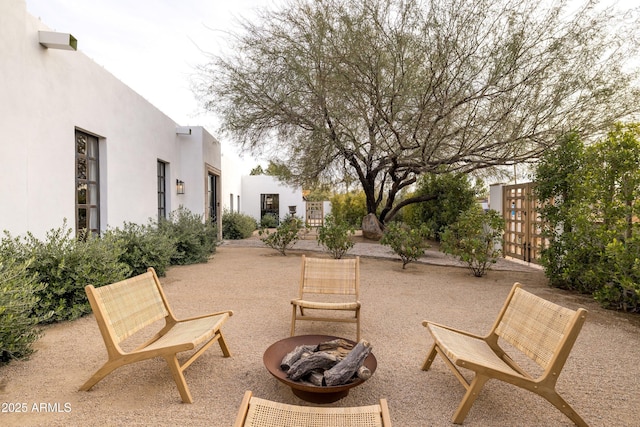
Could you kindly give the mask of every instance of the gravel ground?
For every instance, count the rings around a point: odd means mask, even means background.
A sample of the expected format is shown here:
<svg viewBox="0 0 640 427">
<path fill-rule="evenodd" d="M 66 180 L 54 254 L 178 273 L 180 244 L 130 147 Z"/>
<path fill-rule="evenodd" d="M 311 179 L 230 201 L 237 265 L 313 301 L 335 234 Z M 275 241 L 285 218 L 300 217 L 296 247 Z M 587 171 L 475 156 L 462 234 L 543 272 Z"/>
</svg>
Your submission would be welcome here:
<svg viewBox="0 0 640 427">
<path fill-rule="evenodd" d="M 301 253 L 322 257 L 314 241 L 302 241 L 285 257 L 253 240 L 223 244 L 209 263 L 171 268 L 162 282 L 176 316 L 183 317 L 226 309 L 236 312 L 222 328 L 233 356 L 225 359 L 216 344 L 184 372 L 195 402 L 183 405 L 163 359 L 145 361 L 119 368 L 86 393 L 77 390 L 106 359 L 106 352 L 93 316 L 47 327 L 31 359 L 0 368 L 0 426 L 232 426 L 245 389 L 253 391 L 256 396 L 286 403 L 308 405 L 268 373 L 262 363 L 262 353 L 271 343 L 288 336 L 290 325 L 290 299 L 296 295 Z M 361 255 L 362 337 L 370 341 L 379 366 L 371 379 L 350 391 L 348 397 L 329 405 L 348 406 L 372 404 L 382 397 L 387 397 L 394 426 L 451 426 L 450 419 L 465 391 L 439 357 L 427 373 L 419 369 L 432 342 L 421 320 L 432 320 L 480 334 L 487 332 L 514 281 L 520 281 L 531 292 L 571 308 L 584 307 L 591 312 L 558 382 L 557 390 L 591 426 L 631 426 L 640 423 L 640 365 L 637 352 L 640 347 L 640 322 L 638 317 L 604 310 L 590 299 L 549 288 L 540 269 L 503 260 L 483 278 L 477 279 L 451 259 L 431 250 L 422 262 L 409 264 L 406 268 L 380 245 L 359 242 L 351 253 Z M 464 422 L 469 426 L 566 426 L 573 424 L 558 411 L 539 396 L 496 381 L 488 382 Z M 355 326 L 348 324 L 301 323 L 296 333 L 325 334 L 355 339 Z"/>
</svg>

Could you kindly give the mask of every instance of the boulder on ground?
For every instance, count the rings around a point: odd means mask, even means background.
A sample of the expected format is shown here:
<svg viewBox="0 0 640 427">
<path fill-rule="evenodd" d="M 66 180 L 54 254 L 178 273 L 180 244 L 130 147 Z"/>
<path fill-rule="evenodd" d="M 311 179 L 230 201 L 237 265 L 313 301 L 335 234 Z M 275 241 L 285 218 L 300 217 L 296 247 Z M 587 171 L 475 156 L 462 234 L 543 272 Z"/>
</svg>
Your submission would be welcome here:
<svg viewBox="0 0 640 427">
<path fill-rule="evenodd" d="M 364 217 L 362 223 L 362 234 L 364 238 L 372 240 L 379 240 L 382 238 L 383 232 L 382 226 L 375 214 L 370 213 Z"/>
</svg>

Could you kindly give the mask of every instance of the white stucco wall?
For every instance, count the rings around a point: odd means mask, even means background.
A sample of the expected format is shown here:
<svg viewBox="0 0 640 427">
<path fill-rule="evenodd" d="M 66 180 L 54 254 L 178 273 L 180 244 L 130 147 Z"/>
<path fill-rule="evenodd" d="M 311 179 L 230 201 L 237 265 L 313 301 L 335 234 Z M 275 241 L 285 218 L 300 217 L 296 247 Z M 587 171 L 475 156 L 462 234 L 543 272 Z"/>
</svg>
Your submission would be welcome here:
<svg viewBox="0 0 640 427">
<path fill-rule="evenodd" d="M 288 186 L 280 182 L 274 177 L 266 175 L 246 175 L 242 177 L 242 212 L 251 216 L 258 221 L 260 221 L 261 206 L 260 205 L 260 198 L 261 194 L 279 194 L 279 215 L 280 219 L 284 218 L 289 212 L 289 206 L 296 206 L 296 216 L 304 219 L 305 211 L 305 203 L 303 199 L 301 189 Z"/>
<path fill-rule="evenodd" d="M 242 196 L 242 172 L 249 172 L 241 170 L 244 166 L 242 160 L 232 153 L 222 152 L 222 170 L 225 171 L 224 177 L 222 181 L 222 199 L 223 209 L 230 210 L 232 207 L 234 212 L 242 212 L 243 210 L 244 199 Z M 233 203 L 231 203 L 231 199 L 233 199 Z"/>
<path fill-rule="evenodd" d="M 500 183 L 498 184 L 494 184 L 490 185 L 489 208 L 495 210 L 501 214 L 503 210 L 503 191 L 505 184 Z"/>
<path fill-rule="evenodd" d="M 188 126 L 191 131 L 191 135 L 178 135 L 177 142 L 179 146 L 180 166 L 176 178 L 172 180 L 172 191 L 175 191 L 175 185 L 176 179 L 183 181 L 185 188 L 185 194 L 175 196 L 178 203 L 193 212 L 203 213 L 208 209 L 207 202 L 208 183 L 207 176 L 209 172 L 221 176 L 221 149 L 219 141 L 215 138 L 205 129 L 199 126 Z M 194 161 L 197 159 L 203 159 L 203 161 Z"/>
<path fill-rule="evenodd" d="M 148 219 L 157 217 L 157 160 L 167 161 L 167 207 L 169 211 L 182 205 L 202 215 L 206 210 L 206 164 L 220 170 L 220 145 L 205 129 L 194 127 L 190 136 L 176 135 L 176 123 L 81 52 L 82 40 L 78 40 L 79 52 L 45 48 L 38 43 L 38 30 L 51 30 L 27 13 L 25 2 L 21 0 L 2 0 L 0 4 L 0 165 L 0 229 L 19 235 L 29 230 L 40 237 L 47 230 L 60 227 L 65 217 L 73 228 L 75 220 L 75 129 L 99 136 L 100 162 L 100 192 L 101 228 L 121 225 L 124 221 L 146 223 Z M 187 190 L 185 195 L 177 196 L 175 184 L 176 179 L 184 180 Z M 73 21 L 68 27 L 57 31 L 73 33 Z"/>
</svg>

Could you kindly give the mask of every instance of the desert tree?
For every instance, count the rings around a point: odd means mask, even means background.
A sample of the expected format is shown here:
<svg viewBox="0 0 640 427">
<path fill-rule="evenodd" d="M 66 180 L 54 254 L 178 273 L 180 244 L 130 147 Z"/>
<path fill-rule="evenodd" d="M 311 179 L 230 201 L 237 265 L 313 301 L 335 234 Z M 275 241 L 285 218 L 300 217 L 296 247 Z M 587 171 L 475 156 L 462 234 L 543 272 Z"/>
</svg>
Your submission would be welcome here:
<svg viewBox="0 0 640 427">
<path fill-rule="evenodd" d="M 635 70 L 628 65 L 637 56 L 639 27 L 634 10 L 621 14 L 590 1 L 578 7 L 565 1 L 509 0 L 293 0 L 259 11 L 256 19 L 239 21 L 240 28 L 228 38 L 229 48 L 201 66 L 195 89 L 205 108 L 219 115 L 222 133 L 234 139 L 245 152 L 268 157 L 285 168 L 290 182 L 307 186 L 315 182 L 337 182 L 345 177 L 358 180 L 366 196 L 367 211 L 388 222 L 406 204 L 433 199 L 436 195 L 402 198 L 403 190 L 412 185 L 421 174 L 448 172 L 469 173 L 533 160 L 556 143 L 558 134 L 573 128 L 587 135 L 600 133 L 617 120 L 622 120 L 640 110 Z"/>
</svg>

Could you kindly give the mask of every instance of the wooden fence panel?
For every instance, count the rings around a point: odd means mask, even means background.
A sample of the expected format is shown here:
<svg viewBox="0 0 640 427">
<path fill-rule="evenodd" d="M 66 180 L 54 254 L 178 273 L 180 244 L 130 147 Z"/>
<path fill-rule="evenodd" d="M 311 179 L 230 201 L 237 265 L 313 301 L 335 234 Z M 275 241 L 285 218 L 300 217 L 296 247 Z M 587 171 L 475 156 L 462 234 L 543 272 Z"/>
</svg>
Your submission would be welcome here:
<svg viewBox="0 0 640 427">
<path fill-rule="evenodd" d="M 539 203 L 533 193 L 534 183 L 508 185 L 503 188 L 503 217 L 505 221 L 505 229 L 503 251 L 504 255 L 528 262 L 539 263 L 540 253 L 546 242 L 541 235 L 541 220 L 538 211 Z"/>
<path fill-rule="evenodd" d="M 323 226 L 324 218 L 323 205 L 323 201 L 317 202 L 312 202 L 306 201 L 306 226 L 311 228 Z"/>
</svg>

